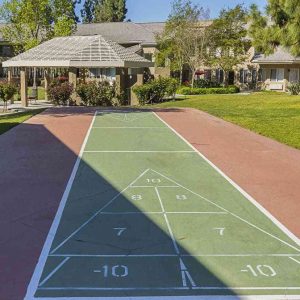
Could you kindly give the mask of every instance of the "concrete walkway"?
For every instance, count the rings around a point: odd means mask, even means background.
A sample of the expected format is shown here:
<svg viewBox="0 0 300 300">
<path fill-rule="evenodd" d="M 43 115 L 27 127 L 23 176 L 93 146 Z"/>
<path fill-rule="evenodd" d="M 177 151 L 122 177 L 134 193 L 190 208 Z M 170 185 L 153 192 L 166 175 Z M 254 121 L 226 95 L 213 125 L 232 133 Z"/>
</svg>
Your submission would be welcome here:
<svg viewBox="0 0 300 300">
<path fill-rule="evenodd" d="M 42 100 L 38 100 L 38 101 L 34 102 L 36 101 L 29 102 L 29 106 L 25 108 L 22 106 L 21 101 L 15 101 L 14 104 L 9 104 L 8 107 L 8 111 L 4 113 L 3 112 L 3 102 L 0 101 L 0 117 L 1 115 L 5 115 L 12 114 L 18 112 L 23 112 L 32 110 L 36 109 L 47 108 L 53 107 L 53 103 L 52 105 L 49 101 Z"/>
</svg>

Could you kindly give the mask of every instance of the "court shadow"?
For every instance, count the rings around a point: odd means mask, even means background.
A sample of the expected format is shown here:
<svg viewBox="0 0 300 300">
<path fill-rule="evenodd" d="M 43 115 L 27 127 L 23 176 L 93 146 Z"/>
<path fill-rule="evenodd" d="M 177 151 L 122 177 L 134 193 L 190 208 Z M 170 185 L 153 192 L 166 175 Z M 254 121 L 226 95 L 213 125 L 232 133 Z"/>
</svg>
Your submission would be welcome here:
<svg viewBox="0 0 300 300">
<path fill-rule="evenodd" d="M 0 138 L 0 167 L 2 179 L 0 183 L 1 197 L 1 260 L 0 293 L 3 299 L 19 299 L 23 297 L 36 263 L 38 263 L 28 289 L 28 295 L 39 297 L 105 297 L 172 296 L 229 295 L 238 297 L 225 281 L 222 264 L 218 260 L 204 256 L 197 256 L 184 246 L 188 243 L 190 236 L 180 236 L 177 229 L 176 211 L 169 215 L 163 204 L 169 196 L 164 189 L 172 183 L 158 173 L 154 174 L 150 167 L 144 170 L 131 170 L 124 179 L 124 173 L 117 169 L 116 161 L 110 165 L 105 156 L 91 157 L 84 155 L 80 162 L 72 184 L 67 185 L 73 167 L 77 159 L 77 155 L 43 125 L 21 124 Z M 73 114 L 73 109 L 57 111 L 49 109 L 46 114 L 58 116 Z M 83 109 L 79 114 L 94 114 L 90 109 Z M 48 232 L 47 239 L 39 261 L 38 258 Z M 49 232 L 50 226 L 57 210 L 56 218 Z M 209 236 L 206 240 L 202 238 L 202 242 L 209 243 Z M 63 195 L 66 187 L 71 190 Z"/>
</svg>

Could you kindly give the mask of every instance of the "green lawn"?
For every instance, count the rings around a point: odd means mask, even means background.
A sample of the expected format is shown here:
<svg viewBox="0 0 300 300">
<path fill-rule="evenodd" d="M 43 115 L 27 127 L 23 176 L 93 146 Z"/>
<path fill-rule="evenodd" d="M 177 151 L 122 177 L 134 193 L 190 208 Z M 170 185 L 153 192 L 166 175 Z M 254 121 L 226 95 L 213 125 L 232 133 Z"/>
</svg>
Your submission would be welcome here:
<svg viewBox="0 0 300 300">
<path fill-rule="evenodd" d="M 233 95 L 213 95 L 189 96 L 184 100 L 163 103 L 156 106 L 165 108 L 180 107 L 188 107 L 198 109 L 251 130 L 262 135 L 272 138 L 280 142 L 291 146 L 300 149 L 300 97 L 277 93 L 255 93 L 250 95 L 243 95 L 239 94 Z"/>
<path fill-rule="evenodd" d="M 10 129 L 22 123 L 30 118 L 35 115 L 42 112 L 45 109 L 36 109 L 38 110 L 34 110 L 20 113 L 12 114 L 13 115 L 0 116 L 0 135 L 4 133 Z"/>
<path fill-rule="evenodd" d="M 38 99 L 36 100 L 45 100 L 45 91 L 44 87 L 38 87 Z M 32 94 L 32 87 L 28 87 L 28 96 L 31 96 Z M 16 100 L 20 98 L 21 97 L 17 94 L 16 96 L 15 94 L 15 98 L 14 96 L 15 100 Z"/>
</svg>

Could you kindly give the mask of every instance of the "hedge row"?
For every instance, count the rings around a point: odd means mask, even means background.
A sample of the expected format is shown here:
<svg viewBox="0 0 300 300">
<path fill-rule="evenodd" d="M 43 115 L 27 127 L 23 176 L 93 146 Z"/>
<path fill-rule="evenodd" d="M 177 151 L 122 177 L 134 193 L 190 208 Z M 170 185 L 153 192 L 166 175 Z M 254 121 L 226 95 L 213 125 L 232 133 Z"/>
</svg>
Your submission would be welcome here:
<svg viewBox="0 0 300 300">
<path fill-rule="evenodd" d="M 212 94 L 230 94 L 239 93 L 240 91 L 241 90 L 237 87 L 235 86 L 231 86 L 229 87 L 211 88 L 195 88 L 185 87 L 181 88 L 178 90 L 178 94 L 187 95 L 193 95 Z"/>
</svg>

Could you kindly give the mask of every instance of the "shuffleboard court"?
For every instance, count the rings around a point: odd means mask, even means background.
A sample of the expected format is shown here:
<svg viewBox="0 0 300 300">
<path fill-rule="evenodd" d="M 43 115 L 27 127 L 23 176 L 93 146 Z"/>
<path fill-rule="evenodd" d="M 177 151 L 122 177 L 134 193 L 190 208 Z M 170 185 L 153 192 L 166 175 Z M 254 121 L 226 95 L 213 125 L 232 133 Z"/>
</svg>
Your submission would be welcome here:
<svg viewBox="0 0 300 300">
<path fill-rule="evenodd" d="M 239 188 L 158 117 L 155 113 L 135 110 L 103 110 L 96 113 L 71 176 L 27 292 L 26 299 L 193 299 L 201 299 L 210 296 L 216 299 L 300 299 L 300 247 L 298 239 Z"/>
</svg>

